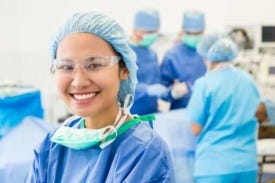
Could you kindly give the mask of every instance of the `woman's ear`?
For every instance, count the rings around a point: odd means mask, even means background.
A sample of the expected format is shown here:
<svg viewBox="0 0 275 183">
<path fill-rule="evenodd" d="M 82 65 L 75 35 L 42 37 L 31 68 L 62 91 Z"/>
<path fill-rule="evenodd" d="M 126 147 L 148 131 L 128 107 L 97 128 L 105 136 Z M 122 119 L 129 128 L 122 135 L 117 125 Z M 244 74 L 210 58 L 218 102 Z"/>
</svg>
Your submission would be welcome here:
<svg viewBox="0 0 275 183">
<path fill-rule="evenodd" d="M 120 67 L 120 71 L 119 75 L 120 73 L 120 78 L 121 80 L 125 80 L 128 79 L 129 75 L 129 72 L 127 68 L 126 67 L 122 67 L 121 69 Z"/>
</svg>

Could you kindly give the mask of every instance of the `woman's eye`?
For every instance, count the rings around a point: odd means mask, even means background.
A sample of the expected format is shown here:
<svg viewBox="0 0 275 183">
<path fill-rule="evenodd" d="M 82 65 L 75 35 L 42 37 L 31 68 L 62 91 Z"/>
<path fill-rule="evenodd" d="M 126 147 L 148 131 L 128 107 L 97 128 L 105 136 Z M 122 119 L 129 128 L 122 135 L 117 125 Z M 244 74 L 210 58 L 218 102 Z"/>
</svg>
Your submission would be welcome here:
<svg viewBox="0 0 275 183">
<path fill-rule="evenodd" d="M 89 70 L 91 70 L 103 67 L 103 65 L 99 63 L 91 63 L 93 64 L 89 64 L 86 68 Z"/>
<path fill-rule="evenodd" d="M 70 71 L 72 71 L 74 69 L 72 65 L 59 65 L 58 67 L 57 65 L 57 70 Z"/>
</svg>

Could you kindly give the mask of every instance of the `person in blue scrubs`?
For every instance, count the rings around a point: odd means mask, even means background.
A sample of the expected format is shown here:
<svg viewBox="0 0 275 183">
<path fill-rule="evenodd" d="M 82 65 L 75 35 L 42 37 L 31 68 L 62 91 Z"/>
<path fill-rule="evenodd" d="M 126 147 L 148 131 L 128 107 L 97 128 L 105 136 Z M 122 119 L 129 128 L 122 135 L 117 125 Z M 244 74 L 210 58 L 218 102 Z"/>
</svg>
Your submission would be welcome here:
<svg viewBox="0 0 275 183">
<path fill-rule="evenodd" d="M 216 183 L 256 183 L 257 171 L 256 137 L 257 127 L 257 120 L 255 116 L 260 100 L 258 90 L 255 83 L 249 74 L 241 70 L 234 67 L 231 63 L 237 55 L 237 46 L 229 37 L 218 33 L 206 35 L 201 41 L 198 46 L 198 53 L 202 55 L 206 60 L 209 71 L 195 82 L 192 95 L 187 108 L 188 115 L 192 124 L 192 130 L 194 134 L 198 136 L 196 144 L 195 155 L 195 163 L 194 174 L 196 183 L 203 183 L 207 182 Z"/>
<path fill-rule="evenodd" d="M 206 67 L 201 56 L 197 54 L 196 48 L 204 31 L 205 27 L 205 18 L 203 13 L 196 11 L 188 11 L 184 13 L 182 27 L 182 31 L 180 35 L 180 42 L 178 43 L 165 54 L 161 66 L 161 76 L 162 84 L 170 88 L 170 91 L 168 95 L 165 99 L 171 103 L 171 109 L 175 109 L 182 108 L 186 107 L 190 98 L 191 94 L 191 89 L 196 79 L 204 75 L 206 71 Z"/>
<path fill-rule="evenodd" d="M 165 86 L 160 84 L 160 67 L 158 62 L 158 58 L 156 52 L 149 47 L 156 41 L 160 27 L 160 20 L 159 11 L 152 9 L 143 9 L 136 11 L 134 19 L 134 29 L 132 34 L 130 38 L 131 47 L 135 52 L 137 56 L 137 62 L 138 68 L 137 75 L 138 83 L 136 89 L 136 94 L 134 103 L 130 111 L 135 114 L 147 114 L 159 112 L 158 107 L 161 111 L 161 103 L 157 101 L 162 99 L 160 98 L 168 94 L 168 90 Z"/>
<path fill-rule="evenodd" d="M 35 149 L 35 158 L 31 169 L 25 181 L 26 183 L 49 182 L 62 182 L 66 183 L 87 182 L 99 183 L 108 182 L 175 182 L 173 166 L 167 145 L 158 134 L 151 129 L 148 122 L 155 118 L 151 115 L 143 116 L 131 115 L 129 107 L 132 105 L 135 88 L 137 82 L 136 75 L 136 55 L 129 46 L 128 41 L 121 26 L 115 20 L 101 13 L 92 12 L 90 13 L 77 13 L 70 17 L 60 29 L 56 35 L 51 45 L 52 65 L 51 69 L 55 76 L 56 84 L 59 94 L 74 116 L 65 121 L 63 126 L 48 134 L 40 146 Z"/>
</svg>

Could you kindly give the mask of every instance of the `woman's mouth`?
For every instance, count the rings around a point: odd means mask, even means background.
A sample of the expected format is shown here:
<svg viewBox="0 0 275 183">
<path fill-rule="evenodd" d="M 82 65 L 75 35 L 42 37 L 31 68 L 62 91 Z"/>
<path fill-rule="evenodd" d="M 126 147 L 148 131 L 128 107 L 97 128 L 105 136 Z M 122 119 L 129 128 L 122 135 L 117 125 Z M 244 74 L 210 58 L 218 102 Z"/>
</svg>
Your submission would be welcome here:
<svg viewBox="0 0 275 183">
<path fill-rule="evenodd" d="M 92 93 L 78 94 L 72 94 L 73 98 L 77 100 L 81 100 L 79 101 L 84 100 L 85 100 L 93 98 L 98 92 L 92 92 Z"/>
</svg>

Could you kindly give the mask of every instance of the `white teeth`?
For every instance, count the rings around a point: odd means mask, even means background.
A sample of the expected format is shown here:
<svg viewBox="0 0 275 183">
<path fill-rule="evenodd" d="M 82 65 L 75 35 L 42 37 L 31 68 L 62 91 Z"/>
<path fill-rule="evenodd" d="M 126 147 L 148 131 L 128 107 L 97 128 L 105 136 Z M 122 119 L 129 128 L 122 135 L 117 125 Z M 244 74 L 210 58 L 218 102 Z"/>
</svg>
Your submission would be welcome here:
<svg viewBox="0 0 275 183">
<path fill-rule="evenodd" d="M 96 95 L 94 94 L 96 93 L 90 93 L 88 94 L 74 94 L 74 98 L 78 100 L 82 100 L 91 98 Z"/>
</svg>

